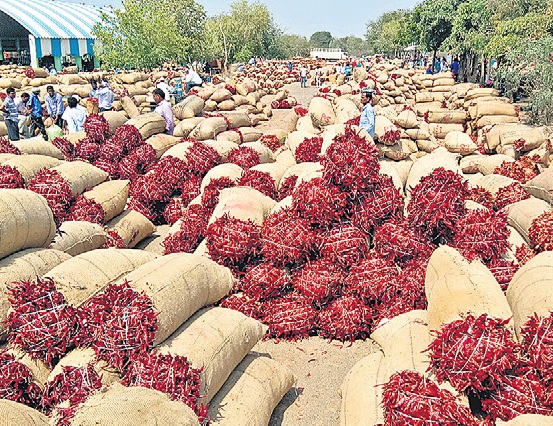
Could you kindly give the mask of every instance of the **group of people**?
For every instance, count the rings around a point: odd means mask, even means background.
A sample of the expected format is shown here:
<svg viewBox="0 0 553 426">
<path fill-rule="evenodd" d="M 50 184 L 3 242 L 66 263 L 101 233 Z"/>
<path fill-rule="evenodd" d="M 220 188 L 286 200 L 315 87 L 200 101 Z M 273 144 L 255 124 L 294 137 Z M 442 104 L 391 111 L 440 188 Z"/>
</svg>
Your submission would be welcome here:
<svg viewBox="0 0 553 426">
<path fill-rule="evenodd" d="M 452 73 L 456 82 L 458 80 L 460 65 L 458 58 L 454 58 L 450 65 L 443 56 L 440 61 L 439 58 L 435 58 L 434 61 L 429 63 L 426 69 L 426 74 L 443 73 L 449 71 Z"/>
</svg>

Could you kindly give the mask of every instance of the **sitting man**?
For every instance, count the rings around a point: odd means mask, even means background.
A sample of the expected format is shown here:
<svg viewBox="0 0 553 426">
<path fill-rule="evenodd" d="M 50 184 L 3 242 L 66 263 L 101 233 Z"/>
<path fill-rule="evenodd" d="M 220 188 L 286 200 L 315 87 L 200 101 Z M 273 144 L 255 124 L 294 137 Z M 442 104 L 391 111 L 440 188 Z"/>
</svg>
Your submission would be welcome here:
<svg viewBox="0 0 553 426">
<path fill-rule="evenodd" d="M 78 95 L 74 95 L 69 97 L 67 101 L 68 106 L 65 110 L 62 116 L 64 126 L 63 127 L 69 134 L 77 132 L 83 130 L 83 126 L 87 116 L 87 110 L 82 106 L 78 104 L 79 99 L 76 96 Z"/>
</svg>

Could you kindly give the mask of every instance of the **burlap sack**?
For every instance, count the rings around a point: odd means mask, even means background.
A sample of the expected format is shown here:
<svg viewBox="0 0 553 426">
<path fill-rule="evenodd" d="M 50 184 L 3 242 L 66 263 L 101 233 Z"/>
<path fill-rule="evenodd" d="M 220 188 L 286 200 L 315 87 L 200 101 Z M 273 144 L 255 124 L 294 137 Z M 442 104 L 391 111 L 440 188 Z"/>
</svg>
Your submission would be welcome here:
<svg viewBox="0 0 553 426">
<path fill-rule="evenodd" d="M 464 156 L 461 158 L 459 163 L 463 173 L 468 174 L 473 174 L 478 173 L 478 162 L 485 156 L 475 151 L 474 153 Z"/>
<path fill-rule="evenodd" d="M 106 222 L 123 212 L 127 201 L 129 190 L 130 180 L 114 180 L 101 183 L 90 190 L 83 193 L 84 197 L 92 200 L 101 205 L 104 211 L 104 219 Z"/>
<path fill-rule="evenodd" d="M 16 154 L 4 153 L 0 153 L 0 164 L 2 164 L 7 161 L 15 158 L 20 156 Z M 46 157 L 49 158 L 53 158 L 51 157 Z M 58 163 L 59 165 L 59 160 Z"/>
<path fill-rule="evenodd" d="M 431 139 L 421 139 L 416 141 L 417 146 L 420 152 L 432 153 L 435 150 L 440 147 L 440 145 L 437 140 L 437 139 L 433 137 L 433 135 Z"/>
<path fill-rule="evenodd" d="M 212 180 L 217 179 L 223 177 L 227 177 L 237 183 L 240 179 L 244 171 L 241 167 L 233 163 L 224 163 L 216 166 L 209 170 L 202 180 L 201 187 L 200 186 L 202 194 L 205 188 Z"/>
<path fill-rule="evenodd" d="M 155 231 L 155 227 L 149 219 L 139 212 L 132 210 L 126 210 L 106 223 L 106 229 L 114 231 L 122 238 L 125 248 L 132 248 L 139 242 Z"/>
<path fill-rule="evenodd" d="M 167 225 L 160 225 L 156 227 L 156 231 L 136 245 L 134 249 L 143 250 L 158 255 L 163 255 L 165 249 L 163 244 L 166 236 L 167 236 L 171 226 Z"/>
<path fill-rule="evenodd" d="M 309 133 L 316 134 L 320 133 L 320 129 L 314 126 L 311 118 L 309 115 L 305 115 L 307 116 L 300 117 L 296 119 L 296 124 L 293 130 Z"/>
<path fill-rule="evenodd" d="M 151 113 L 143 114 L 129 120 L 126 124 L 135 126 L 145 140 L 155 134 L 165 132 L 166 123 L 162 116 L 157 113 L 153 112 Z"/>
<path fill-rule="evenodd" d="M 342 124 L 359 116 L 360 116 L 360 112 L 357 106 L 353 101 L 346 97 L 342 96 L 334 100 L 334 105 L 336 116 L 336 123 Z"/>
<path fill-rule="evenodd" d="M 217 136 L 217 140 L 207 140 L 203 141 L 203 143 L 215 149 L 222 158 L 222 161 L 226 163 L 228 154 L 234 149 L 238 148 L 240 142 L 235 142 L 227 140 L 219 140 L 220 135 L 227 132 L 223 132 Z"/>
<path fill-rule="evenodd" d="M 143 79 L 140 73 L 138 72 L 126 72 L 128 73 L 119 74 L 117 75 L 117 79 L 121 82 L 127 84 L 133 84 Z"/>
<path fill-rule="evenodd" d="M 252 167 L 251 170 L 266 173 L 274 180 L 275 184 L 275 189 L 277 189 L 282 178 L 282 177 L 288 168 L 288 166 L 282 163 L 277 161 L 278 162 L 260 164 Z"/>
<path fill-rule="evenodd" d="M 499 102 L 479 102 L 477 105 L 476 117 L 480 118 L 484 116 L 510 116 L 517 117 L 517 112 L 514 105 L 509 103 Z"/>
<path fill-rule="evenodd" d="M 271 358 L 250 354 L 242 361 L 232 373 L 221 389 L 212 400 L 209 406 L 209 414 L 212 425 L 229 426 L 243 425 L 256 426 L 268 426 L 272 412 L 294 383 L 294 377 L 290 371 Z"/>
<path fill-rule="evenodd" d="M 187 163 L 187 158 L 189 149 L 193 146 L 193 142 L 180 142 L 170 148 L 162 154 L 161 158 L 165 157 L 170 156 L 177 158 Z"/>
<path fill-rule="evenodd" d="M 66 180 L 70 188 L 73 195 L 78 195 L 83 193 L 86 189 L 98 185 L 106 180 L 108 176 L 108 173 L 84 161 L 70 161 L 61 163 L 60 165 L 52 168 L 54 170 L 58 172 L 60 176 Z"/>
<path fill-rule="evenodd" d="M 51 156 L 30 154 L 31 155 L 16 155 L 1 164 L 4 165 L 13 167 L 17 169 L 24 179 L 27 185 L 33 177 L 42 169 L 55 167 L 61 164 L 61 161 Z"/>
<path fill-rule="evenodd" d="M 262 143 L 258 141 L 253 141 L 255 142 L 251 142 L 243 143 L 241 146 L 247 147 L 252 149 L 258 153 L 260 157 L 260 163 L 267 163 L 274 162 L 275 158 L 274 154 L 267 146 Z"/>
<path fill-rule="evenodd" d="M 529 181 L 525 184 L 523 184 L 524 189 L 532 195 L 537 198 L 539 198 L 547 202 L 551 205 L 553 205 L 553 169 L 548 168 L 543 172 Z"/>
<path fill-rule="evenodd" d="M 235 110 L 236 106 L 233 100 L 231 99 L 227 99 L 229 100 L 225 100 L 217 104 L 217 109 L 221 111 L 231 111 Z"/>
<path fill-rule="evenodd" d="M 515 123 L 519 123 L 519 119 L 515 116 L 505 115 L 487 115 L 489 116 L 484 116 L 478 119 L 475 123 L 478 129 L 488 126 L 496 124 Z"/>
<path fill-rule="evenodd" d="M 430 134 L 436 138 L 440 139 L 444 139 L 447 135 L 449 133 L 454 131 L 463 132 L 464 130 L 463 124 L 455 123 L 429 123 L 429 130 Z"/>
<path fill-rule="evenodd" d="M 241 133 L 238 132 L 237 129 L 230 129 L 232 130 L 227 130 L 220 133 L 216 136 L 216 140 L 218 141 L 225 142 L 231 142 L 237 145 L 238 145 L 242 143 L 242 137 Z"/>
<path fill-rule="evenodd" d="M 394 185 L 403 196 L 404 192 L 404 184 L 398 171 L 395 167 L 392 166 L 390 161 L 379 161 L 380 166 L 379 173 L 383 175 L 387 175 L 391 178 Z"/>
<path fill-rule="evenodd" d="M 553 309 L 553 252 L 547 251 L 538 254 L 521 267 L 513 277 L 506 292 L 507 299 L 512 309 L 515 329 L 520 339 L 520 330 L 525 324 L 530 316 L 533 316 L 535 312 L 540 316 L 547 317 Z"/>
<path fill-rule="evenodd" d="M 51 370 L 44 362 L 36 358 L 32 358 L 28 353 L 14 346 L 9 346 L 4 349 L 6 353 L 13 356 L 16 361 L 26 366 L 30 370 L 32 377 L 33 382 L 37 384 L 42 390 Z"/>
<path fill-rule="evenodd" d="M 147 143 L 153 147 L 156 153 L 156 157 L 159 159 L 162 155 L 164 153 L 173 146 L 179 143 L 181 139 L 180 137 L 170 135 L 163 133 L 159 133 L 152 136 L 145 141 Z"/>
<path fill-rule="evenodd" d="M 436 123 L 445 124 L 449 123 L 462 124 L 466 124 L 467 116 L 465 111 L 443 110 L 433 110 L 429 111 L 428 116 L 428 123 Z"/>
<path fill-rule="evenodd" d="M 242 135 L 243 143 L 248 143 L 258 141 L 261 136 L 263 136 L 263 131 L 261 130 L 256 129 L 252 127 L 241 127 L 237 129 Z"/>
<path fill-rule="evenodd" d="M 215 139 L 217 135 L 223 131 L 227 130 L 227 124 L 224 118 L 220 117 L 210 117 L 205 119 L 198 123 L 194 129 L 190 132 L 189 136 L 198 140 Z"/>
<path fill-rule="evenodd" d="M 0 399 L 0 411 L 2 414 L 0 417 L 0 426 L 49 426 L 49 420 L 47 416 L 36 410 L 23 404 L 5 399 Z"/>
<path fill-rule="evenodd" d="M 377 146 L 379 150 L 379 155 L 391 159 L 395 161 L 400 161 L 408 158 L 410 154 L 419 150 L 416 144 L 409 139 L 401 139 L 393 145 L 390 146 L 377 143 Z"/>
<path fill-rule="evenodd" d="M 286 146 L 284 146 L 279 150 L 275 151 L 276 159 L 275 163 L 276 162 L 286 167 L 287 168 L 297 164 L 293 154 Z"/>
<path fill-rule="evenodd" d="M 284 173 L 280 181 L 281 185 L 289 176 L 298 176 L 297 185 L 302 182 L 309 180 L 316 177 L 321 177 L 323 168 L 320 163 L 310 162 L 303 162 L 289 167 Z"/>
<path fill-rule="evenodd" d="M 506 155 L 500 154 L 493 155 L 485 156 L 478 159 L 478 171 L 484 175 L 488 175 L 493 173 L 496 167 L 499 167 L 505 161 L 509 162 L 513 162 L 515 160 L 511 157 Z"/>
<path fill-rule="evenodd" d="M 495 197 L 500 189 L 510 185 L 516 182 L 515 180 L 509 177 L 501 175 L 495 174 L 489 174 L 491 175 L 486 175 L 477 180 L 477 184 L 478 186 L 487 190 Z"/>
<path fill-rule="evenodd" d="M 201 98 L 197 96 L 188 96 L 180 102 L 173 106 L 173 111 L 175 118 L 181 120 L 194 117 L 200 115 L 205 105 L 205 101 Z"/>
<path fill-rule="evenodd" d="M 249 127 L 251 123 L 248 115 L 245 111 L 241 111 L 222 111 L 221 114 L 230 122 L 229 127 L 234 128 Z"/>
<path fill-rule="evenodd" d="M 531 198 L 507 205 L 508 215 L 508 224 L 514 227 L 524 238 L 527 243 L 530 243 L 528 235 L 529 228 L 532 224 L 533 220 L 543 213 L 552 209 L 548 202 L 531 196 Z"/>
<path fill-rule="evenodd" d="M 11 283 L 19 281 L 32 280 L 48 271 L 63 262 L 71 258 L 71 256 L 58 250 L 34 248 L 20 251 L 12 255 L 0 260 L 0 340 L 5 340 L 5 326 L 4 322 L 7 318 L 8 311 L 10 306 L 6 292 L 7 288 Z"/>
<path fill-rule="evenodd" d="M 253 188 L 249 187 L 235 187 L 223 189 L 219 195 L 219 201 L 214 210 L 208 223 L 212 223 L 219 218 L 226 214 L 237 219 L 245 221 L 250 220 L 259 225 L 262 225 L 263 221 L 270 213 L 276 202 L 269 197 L 265 195 Z"/>
<path fill-rule="evenodd" d="M 53 214 L 44 197 L 34 192 L 23 189 L 0 189 L 0 259 L 23 249 L 45 247 L 50 243 L 56 231 L 56 227 L 53 218 Z"/>
<path fill-rule="evenodd" d="M 468 101 L 481 97 L 486 97 L 491 96 L 491 97 L 500 95 L 497 89 L 489 88 L 472 88 L 467 91 L 467 93 L 464 100 Z"/>
<path fill-rule="evenodd" d="M 91 396 L 83 403 L 79 405 L 71 422 L 71 426 L 86 426 L 109 425 L 126 426 L 149 425 L 194 426 L 199 426 L 198 418 L 190 407 L 179 401 L 173 401 L 164 393 L 154 390 L 141 387 L 124 387 L 116 382 L 107 388 L 103 388 Z"/>
<path fill-rule="evenodd" d="M 213 307 L 200 310 L 189 319 L 164 342 L 159 348 L 159 352 L 185 356 L 195 369 L 203 367 L 201 375 L 201 385 L 200 394 L 206 396 L 201 399 L 207 404 L 219 390 L 235 368 L 262 337 L 265 333 L 267 327 L 255 320 L 237 311 L 218 307 Z"/>
<path fill-rule="evenodd" d="M 411 190 L 417 185 L 424 176 L 431 174 L 434 169 L 441 167 L 461 174 L 462 172 L 458 163 L 458 155 L 453 153 L 448 152 L 446 148 L 438 148 L 430 154 L 416 160 L 409 169 L 405 187 L 407 194 L 410 194 Z"/>
<path fill-rule="evenodd" d="M 433 88 L 434 87 L 442 86 L 446 86 L 450 87 L 455 85 L 455 80 L 451 77 L 441 77 L 434 80 Z"/>
<path fill-rule="evenodd" d="M 73 256 L 92 250 L 100 248 L 107 240 L 107 233 L 100 225 L 84 221 L 66 221 L 61 224 L 58 235 L 57 233 L 49 248 L 61 251 Z"/>
<path fill-rule="evenodd" d="M 107 121 L 109 125 L 109 130 L 112 135 L 115 133 L 116 129 L 125 124 L 134 124 L 127 121 L 129 121 L 128 117 L 124 111 L 107 111 L 100 113 Z"/>
<path fill-rule="evenodd" d="M 419 123 L 420 128 L 417 128 L 405 129 L 405 131 L 409 137 L 413 140 L 425 140 L 430 139 L 430 135 L 429 128 L 427 123 Z"/>
<path fill-rule="evenodd" d="M 154 308 L 159 314 L 157 318 L 158 330 L 153 344 L 158 344 L 166 339 L 198 310 L 218 301 L 228 293 L 234 284 L 234 279 L 230 270 L 205 257 L 186 253 L 173 253 L 153 260 L 139 267 L 124 277 L 120 281 L 129 281 L 132 288 L 139 292 L 143 292 L 151 298 Z"/>
<path fill-rule="evenodd" d="M 513 124 L 509 125 L 500 126 L 499 137 L 501 145 L 511 145 L 522 140 L 523 144 L 522 151 L 528 151 L 540 147 L 547 139 L 546 133 L 543 127 L 535 127 L 518 124 Z"/>
<path fill-rule="evenodd" d="M 57 148 L 49 142 L 45 141 L 41 136 L 17 141 L 12 141 L 11 143 L 20 150 L 21 154 L 31 154 L 42 155 L 52 157 L 61 160 L 65 159 L 63 153 Z"/>
<path fill-rule="evenodd" d="M 419 123 L 416 115 L 413 111 L 409 110 L 404 110 L 398 115 L 394 121 L 395 124 L 405 129 L 413 129 L 418 127 Z"/>
<path fill-rule="evenodd" d="M 522 414 L 509 421 L 505 422 L 498 419 L 496 422 L 496 426 L 553 426 L 553 416 L 548 416 L 536 414 Z"/>
<path fill-rule="evenodd" d="M 477 316 L 485 313 L 492 317 L 504 319 L 511 318 L 512 313 L 508 303 L 499 285 L 491 272 L 479 261 L 468 262 L 457 250 L 448 246 L 440 246 L 433 253 L 428 263 L 425 280 L 425 291 L 428 302 L 428 325 L 431 330 L 439 330 L 443 325 L 462 318 L 468 313 Z"/>
<path fill-rule="evenodd" d="M 311 118 L 314 126 L 319 128 L 336 123 L 336 116 L 332 107 L 332 103 L 328 100 L 322 97 L 314 97 L 311 101 L 308 108 L 309 115 Z"/>
<path fill-rule="evenodd" d="M 123 108 L 125 112 L 131 119 L 136 117 L 140 115 L 140 112 L 137 106 L 134 102 L 132 98 L 129 96 L 123 96 L 120 101 Z"/>
<path fill-rule="evenodd" d="M 232 93 L 228 90 L 224 88 L 219 88 L 211 95 L 210 99 L 218 103 L 232 98 Z"/>
</svg>

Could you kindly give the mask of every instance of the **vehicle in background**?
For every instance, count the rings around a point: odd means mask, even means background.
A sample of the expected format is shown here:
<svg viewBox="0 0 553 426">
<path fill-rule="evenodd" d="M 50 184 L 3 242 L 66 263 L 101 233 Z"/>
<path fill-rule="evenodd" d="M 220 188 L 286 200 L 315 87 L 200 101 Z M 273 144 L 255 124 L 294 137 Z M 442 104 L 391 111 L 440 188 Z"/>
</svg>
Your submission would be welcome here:
<svg viewBox="0 0 553 426">
<path fill-rule="evenodd" d="M 313 58 L 323 59 L 330 60 L 343 60 L 348 58 L 348 54 L 341 49 L 337 48 L 313 48 L 310 52 L 310 57 Z"/>
</svg>

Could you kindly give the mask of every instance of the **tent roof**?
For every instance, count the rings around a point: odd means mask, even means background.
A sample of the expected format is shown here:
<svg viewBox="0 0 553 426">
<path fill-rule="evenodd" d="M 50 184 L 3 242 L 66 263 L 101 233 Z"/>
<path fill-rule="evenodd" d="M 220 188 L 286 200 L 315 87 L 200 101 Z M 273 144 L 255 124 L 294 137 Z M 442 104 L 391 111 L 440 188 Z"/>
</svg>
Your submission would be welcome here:
<svg viewBox="0 0 553 426">
<path fill-rule="evenodd" d="M 104 9 L 90 5 L 63 2 L 55 0 L 0 0 L 0 11 L 7 15 L 16 21 L 36 38 L 83 39 L 89 39 L 94 38 L 91 33 L 93 26 L 101 20 L 101 11 L 110 13 L 110 9 Z M 1 33 L 7 32 L 5 28 Z"/>
</svg>

